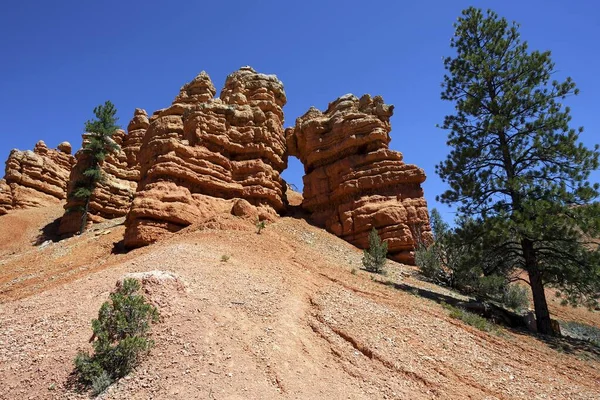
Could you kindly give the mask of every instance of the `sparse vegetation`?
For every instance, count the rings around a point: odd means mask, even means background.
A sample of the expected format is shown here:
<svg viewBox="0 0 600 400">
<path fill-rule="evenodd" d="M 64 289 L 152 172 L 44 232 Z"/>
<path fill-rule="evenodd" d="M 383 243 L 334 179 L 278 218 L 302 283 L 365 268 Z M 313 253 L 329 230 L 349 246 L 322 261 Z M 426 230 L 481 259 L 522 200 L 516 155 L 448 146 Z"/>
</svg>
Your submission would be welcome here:
<svg viewBox="0 0 600 400">
<path fill-rule="evenodd" d="M 230 258 L 230 256 L 228 255 L 222 255 L 220 261 L 223 262 L 228 262 Z"/>
<path fill-rule="evenodd" d="M 374 227 L 369 234 L 369 249 L 363 250 L 363 255 L 362 262 L 364 267 L 367 271 L 382 274 L 384 271 L 384 267 L 387 260 L 388 245 L 380 239 L 377 231 Z"/>
<path fill-rule="evenodd" d="M 490 322 L 486 319 L 478 315 L 462 309 L 447 304 L 443 304 L 444 308 L 448 309 L 450 318 L 458 319 L 464 322 L 469 325 L 486 332 L 498 332 L 498 327 L 494 324 Z"/>
<path fill-rule="evenodd" d="M 257 234 L 261 234 L 262 230 L 266 228 L 266 222 L 263 220 L 257 219 L 256 226 L 257 230 Z"/>
<path fill-rule="evenodd" d="M 81 383 L 91 388 L 95 395 L 101 393 L 114 381 L 125 376 L 135 367 L 154 344 L 148 337 L 151 323 L 157 322 L 159 317 L 157 309 L 146 302 L 143 296 L 138 293 L 140 289 L 140 283 L 134 279 L 124 279 L 118 290 L 110 294 L 110 301 L 105 302 L 101 307 L 98 314 L 98 318 L 92 321 L 94 354 L 90 355 L 86 352 L 79 352 L 75 360 L 75 369 Z"/>
<path fill-rule="evenodd" d="M 578 339 L 585 340 L 595 346 L 600 348 L 600 328 L 590 325 L 582 323 L 571 321 L 560 321 L 561 330 L 567 335 Z"/>
<path fill-rule="evenodd" d="M 529 308 L 529 301 L 528 292 L 527 288 L 517 284 L 513 284 L 506 287 L 504 291 L 501 299 L 501 303 L 514 310 L 518 311 Z"/>
<path fill-rule="evenodd" d="M 357 270 L 356 268 L 352 268 L 351 273 L 352 275 L 356 275 L 357 274 Z"/>
<path fill-rule="evenodd" d="M 452 288 L 466 295 L 474 296 L 479 299 L 496 301 L 512 309 L 519 310 L 527 307 L 529 303 L 526 289 L 521 286 L 511 283 L 510 277 L 498 274 L 490 265 L 496 265 L 501 254 L 496 254 L 485 251 L 485 245 L 481 240 L 461 241 L 464 231 L 450 228 L 448 224 L 443 221 L 438 211 L 434 208 L 431 212 L 431 223 L 434 236 L 434 242 L 428 245 L 420 242 L 415 254 L 415 260 L 420 269 L 422 275 L 434 283 Z"/>
</svg>

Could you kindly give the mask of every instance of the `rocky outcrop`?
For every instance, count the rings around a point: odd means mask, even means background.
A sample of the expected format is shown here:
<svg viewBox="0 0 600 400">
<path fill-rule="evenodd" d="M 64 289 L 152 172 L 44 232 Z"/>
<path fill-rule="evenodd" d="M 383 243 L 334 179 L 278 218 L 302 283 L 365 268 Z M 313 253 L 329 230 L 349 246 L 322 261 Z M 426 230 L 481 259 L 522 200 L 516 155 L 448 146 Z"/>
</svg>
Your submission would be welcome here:
<svg viewBox="0 0 600 400">
<path fill-rule="evenodd" d="M 126 221 L 125 245 L 131 248 L 151 243 L 167 233 L 176 231 L 224 210 L 231 210 L 238 199 L 244 199 L 255 209 L 255 213 L 245 210 L 245 215 L 257 215 L 261 218 L 270 218 L 285 209 L 285 184 L 279 175 L 287 166 L 282 107 L 287 102 L 282 83 L 273 75 L 260 74 L 249 67 L 244 67 L 227 77 L 220 98 L 214 98 L 216 91 L 208 75 L 202 71 L 194 80 L 182 87 L 170 108 L 157 111 L 151 118 L 140 150 L 141 182 Z"/>
<path fill-rule="evenodd" d="M 139 174 L 140 170 L 138 157 L 144 136 L 149 126 L 149 120 L 146 110 L 137 108 L 134 112 L 134 115 L 132 119 L 129 123 L 127 129 L 128 134 L 125 138 L 122 148 L 127 160 L 127 165 L 131 171 L 135 171 L 136 177 L 136 181 L 139 181 Z"/>
<path fill-rule="evenodd" d="M 295 127 L 286 129 L 287 148 L 290 155 L 298 157 L 303 163 L 305 170 L 302 207 L 309 212 L 314 222 L 360 248 L 368 248 L 368 234 L 374 226 L 388 244 L 390 257 L 404 263 L 414 263 L 414 251 L 418 235 L 426 241 L 431 240 L 427 206 L 421 186 L 426 177 L 424 171 L 416 166 L 404 163 L 402 154 L 388 149 L 391 128 L 389 120 L 393 112 L 393 106 L 386 105 L 380 96 L 371 98 L 368 94 L 359 99 L 352 95 L 346 95 L 329 104 L 327 111 L 322 112 L 313 107 L 304 115 L 296 120 Z"/>
<path fill-rule="evenodd" d="M 12 150 L 6 163 L 5 178 L 0 181 L 0 216 L 12 209 L 19 208 L 39 207 L 51 204 L 59 203 L 65 199 L 69 174 L 74 163 L 74 157 L 70 154 L 71 148 L 69 142 L 64 142 L 59 145 L 57 150 L 49 149 L 43 141 L 38 141 L 33 151 L 26 151 Z"/>
<path fill-rule="evenodd" d="M 119 148 L 116 152 L 110 153 L 101 166 L 103 174 L 102 178 L 97 184 L 90 199 L 88 219 L 90 223 L 107 218 L 116 218 L 126 215 L 130 207 L 139 181 L 140 171 L 138 156 L 142 140 L 149 123 L 145 110 L 136 109 L 133 118 L 129 124 L 127 134 L 122 130 L 117 130 L 112 138 Z M 64 235 L 74 234 L 79 231 L 83 212 L 84 200 L 69 195 L 65 214 L 61 220 L 59 234 Z M 70 175 L 68 192 L 72 193 L 80 181 L 84 178 L 83 173 L 91 164 L 91 155 L 82 149 L 75 154 L 77 161 Z M 83 149 L 91 134 L 87 133 L 83 135 Z"/>
<path fill-rule="evenodd" d="M 0 179 L 0 215 L 3 215 L 7 213 L 12 209 L 12 192 L 9 185 L 5 179 Z"/>
</svg>

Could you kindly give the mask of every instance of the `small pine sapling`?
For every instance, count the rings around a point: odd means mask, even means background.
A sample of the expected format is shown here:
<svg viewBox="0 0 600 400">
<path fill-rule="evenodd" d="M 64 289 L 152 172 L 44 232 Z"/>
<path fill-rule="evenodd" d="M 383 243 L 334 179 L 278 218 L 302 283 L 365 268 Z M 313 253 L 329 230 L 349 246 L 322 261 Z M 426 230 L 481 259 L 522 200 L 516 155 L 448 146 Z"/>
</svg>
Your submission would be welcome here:
<svg viewBox="0 0 600 400">
<path fill-rule="evenodd" d="M 365 249 L 363 252 L 363 257 L 362 262 L 365 269 L 370 272 L 378 273 L 382 273 L 387 259 L 388 248 L 388 244 L 380 239 L 377 231 L 374 227 L 369 235 L 369 250 Z"/>
<path fill-rule="evenodd" d="M 257 230 L 257 234 L 261 234 L 261 231 L 266 228 L 266 222 L 263 220 L 257 219 L 256 226 Z"/>
</svg>

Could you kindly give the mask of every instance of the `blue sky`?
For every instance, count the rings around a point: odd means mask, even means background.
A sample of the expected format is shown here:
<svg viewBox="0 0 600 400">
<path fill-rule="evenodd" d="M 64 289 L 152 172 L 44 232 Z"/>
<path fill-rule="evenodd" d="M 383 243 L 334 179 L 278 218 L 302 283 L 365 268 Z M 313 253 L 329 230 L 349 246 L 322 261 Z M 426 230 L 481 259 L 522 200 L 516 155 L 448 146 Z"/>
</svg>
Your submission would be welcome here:
<svg viewBox="0 0 600 400">
<path fill-rule="evenodd" d="M 52 147 L 65 140 L 80 148 L 84 121 L 92 117 L 92 109 L 109 98 L 118 107 L 121 126 L 125 127 L 137 106 L 150 112 L 169 105 L 182 85 L 202 70 L 206 70 L 219 91 L 228 74 L 244 65 L 251 65 L 260 72 L 276 74 L 284 83 L 288 99 L 285 127 L 289 126 L 312 105 L 324 110 L 329 102 L 346 93 L 382 95 L 386 102 L 396 106 L 392 124 L 391 148 L 403 152 L 405 161 L 423 167 L 429 177 L 423 187 L 430 207 L 438 207 L 449 220 L 453 218 L 447 207 L 438 205 L 434 198 L 446 188 L 435 174 L 434 166 L 448 154 L 445 132 L 435 127 L 453 108 L 452 104 L 440 100 L 440 84 L 444 73 L 442 57 L 452 54 L 449 44 L 453 31 L 452 23 L 468 5 L 493 9 L 506 18 L 520 22 L 522 38 L 528 41 L 531 49 L 552 50 L 559 80 L 570 75 L 581 90 L 580 96 L 569 99 L 575 126 L 585 126 L 581 140 L 589 146 L 600 142 L 599 102 L 600 72 L 600 4 L 596 0 L 568 1 L 548 0 L 454 1 L 259 1 L 165 2 L 153 1 L 24 1 L 4 4 L 0 16 L 0 159 L 5 160 L 12 148 L 31 149 L 40 138 Z M 299 161 L 292 159 L 283 177 L 300 187 L 303 171 Z M 600 182 L 600 173 L 595 172 L 591 181 Z"/>
</svg>

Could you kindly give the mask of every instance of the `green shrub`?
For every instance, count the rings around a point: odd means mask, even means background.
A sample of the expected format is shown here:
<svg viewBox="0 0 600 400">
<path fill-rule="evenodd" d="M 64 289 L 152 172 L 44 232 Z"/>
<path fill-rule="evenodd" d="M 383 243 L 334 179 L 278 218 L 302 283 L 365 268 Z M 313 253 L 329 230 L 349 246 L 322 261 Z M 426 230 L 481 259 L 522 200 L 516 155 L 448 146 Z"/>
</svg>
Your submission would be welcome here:
<svg viewBox="0 0 600 400">
<path fill-rule="evenodd" d="M 500 302 L 508 307 L 518 311 L 525 309 L 529 307 L 528 289 L 520 285 L 514 284 L 508 286 L 504 291 Z"/>
<path fill-rule="evenodd" d="M 106 371 L 102 371 L 99 376 L 95 376 L 92 380 L 92 391 L 93 395 L 98 395 L 103 392 L 112 384 L 112 380 L 110 376 Z"/>
<path fill-rule="evenodd" d="M 265 221 L 257 220 L 256 225 L 257 230 L 257 234 L 261 234 L 261 231 L 266 228 L 266 223 Z"/>
<path fill-rule="evenodd" d="M 415 261 L 422 275 L 430 281 L 436 284 L 452 288 L 466 295 L 473 296 L 481 300 L 492 300 L 503 304 L 512 309 L 519 310 L 528 306 L 527 289 L 518 285 L 510 285 L 509 277 L 504 268 L 492 268 L 491 265 L 501 265 L 500 259 L 505 259 L 505 263 L 512 265 L 509 257 L 505 254 L 488 251 L 491 246 L 482 240 L 466 240 L 467 234 L 482 228 L 472 221 L 463 221 L 461 229 L 452 228 L 442 220 L 441 216 L 437 210 L 433 209 L 430 216 L 434 239 L 434 243 L 427 243 L 417 240 L 418 246 L 415 252 Z"/>
<path fill-rule="evenodd" d="M 223 262 L 228 262 L 230 258 L 230 256 L 228 255 L 222 255 L 220 261 Z"/>
<path fill-rule="evenodd" d="M 495 299 L 499 301 L 503 298 L 503 294 L 507 289 L 507 282 L 505 278 L 501 276 L 497 275 L 491 275 L 489 276 L 481 276 L 473 282 L 473 293 L 478 297 L 485 299 Z"/>
<path fill-rule="evenodd" d="M 382 273 L 387 260 L 388 244 L 380 239 L 377 231 L 374 227 L 369 235 L 369 249 L 363 251 L 363 255 L 362 262 L 365 269 L 370 272 L 378 273 Z"/>
<path fill-rule="evenodd" d="M 87 386 L 91 386 L 94 394 L 101 393 L 114 381 L 128 374 L 140 361 L 153 345 L 153 341 L 147 338 L 151 323 L 158 321 L 159 315 L 157 309 L 146 302 L 143 296 L 138 293 L 140 289 L 140 283 L 134 279 L 125 279 L 115 293 L 110 293 L 110 301 L 104 303 L 99 310 L 98 317 L 92 321 L 94 354 L 90 355 L 86 352 L 79 352 L 74 362 L 76 371 L 81 382 Z"/>
<path fill-rule="evenodd" d="M 445 276 L 445 272 L 441 265 L 435 244 L 428 247 L 420 243 L 415 251 L 415 263 L 419 268 L 422 275 L 435 283 L 441 283 L 446 281 Z"/>
<path fill-rule="evenodd" d="M 461 320 L 467 324 L 485 332 L 494 332 L 498 330 L 497 326 L 486 319 L 478 315 L 462 309 L 450 305 L 444 304 L 443 306 L 450 311 L 449 316 L 452 318 Z"/>
</svg>

